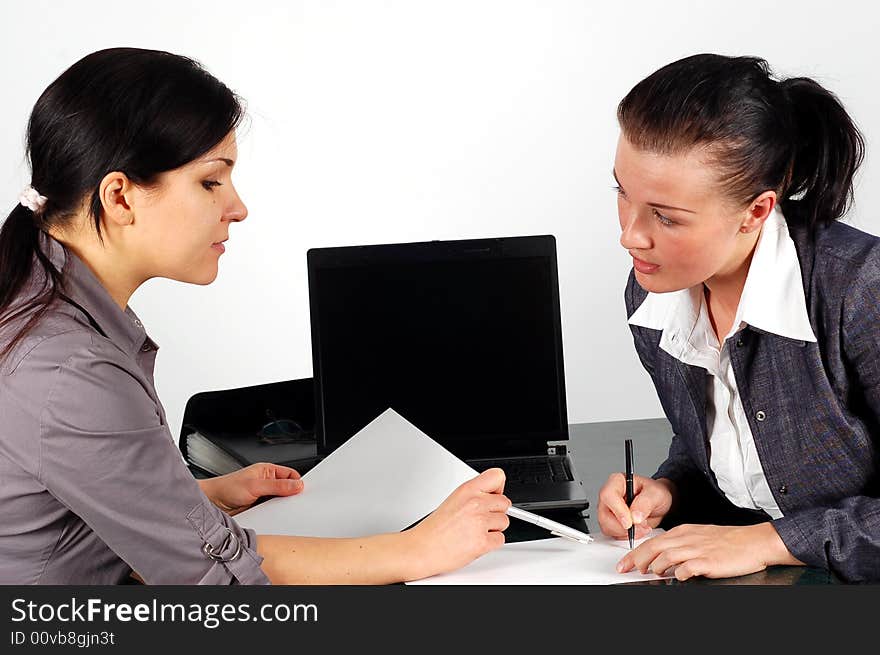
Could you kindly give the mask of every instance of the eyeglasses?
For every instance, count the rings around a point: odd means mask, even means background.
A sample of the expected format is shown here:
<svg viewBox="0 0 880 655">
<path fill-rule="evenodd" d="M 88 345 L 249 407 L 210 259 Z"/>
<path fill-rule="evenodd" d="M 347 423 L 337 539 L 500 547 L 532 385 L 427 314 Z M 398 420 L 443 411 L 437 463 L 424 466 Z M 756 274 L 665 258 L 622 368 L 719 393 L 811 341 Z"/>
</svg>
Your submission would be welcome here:
<svg viewBox="0 0 880 655">
<path fill-rule="evenodd" d="M 261 427 L 257 434 L 260 443 L 272 445 L 285 443 L 308 442 L 314 441 L 314 436 L 312 432 L 304 429 L 298 422 L 291 419 L 276 419 L 272 410 L 266 410 L 266 414 L 268 418 L 273 419 Z"/>
</svg>

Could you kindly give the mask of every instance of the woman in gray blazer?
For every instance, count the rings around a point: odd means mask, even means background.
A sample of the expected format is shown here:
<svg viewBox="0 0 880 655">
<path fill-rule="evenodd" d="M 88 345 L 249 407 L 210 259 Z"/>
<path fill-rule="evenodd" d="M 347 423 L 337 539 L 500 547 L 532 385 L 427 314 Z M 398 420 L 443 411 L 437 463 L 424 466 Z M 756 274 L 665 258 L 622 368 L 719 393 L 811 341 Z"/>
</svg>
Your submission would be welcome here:
<svg viewBox="0 0 880 655">
<path fill-rule="evenodd" d="M 401 533 L 354 539 L 324 539 L 260 535 L 239 526 L 231 516 L 263 496 L 296 494 L 304 485 L 294 469 L 259 463 L 229 475 L 197 482 L 188 471 L 174 443 L 152 379 L 157 346 L 127 302 L 142 282 L 157 276 L 203 285 L 214 281 L 231 225 L 245 219 L 247 212 L 230 179 L 237 156 L 235 132 L 244 112 L 237 96 L 192 60 L 163 52 L 119 47 L 90 54 L 69 68 L 43 92 L 32 111 L 27 136 L 33 178 L 0 230 L 0 504 L 0 583 L 116 584 L 134 577 L 156 584 L 385 583 L 419 578 L 456 568 L 503 543 L 510 501 L 503 496 L 504 472 L 493 468 L 459 487 L 437 510 L 417 526 Z"/>
<path fill-rule="evenodd" d="M 622 474 L 613 474 L 600 492 L 598 519 L 604 533 L 623 538 L 634 523 L 639 538 L 658 525 L 669 529 L 624 555 L 618 569 L 663 572 L 672 569 L 679 580 L 694 576 L 725 577 L 751 573 L 775 564 L 824 566 L 848 581 L 880 580 L 880 261 L 880 239 L 838 222 L 852 198 L 853 177 L 863 158 L 863 138 L 837 98 L 810 78 L 774 79 L 763 59 L 702 54 L 668 64 L 637 84 L 617 107 L 621 132 L 614 164 L 622 244 L 634 262 L 624 298 L 638 356 L 651 377 L 674 432 L 668 458 L 651 478 L 635 477 L 635 500 L 627 507 Z"/>
</svg>

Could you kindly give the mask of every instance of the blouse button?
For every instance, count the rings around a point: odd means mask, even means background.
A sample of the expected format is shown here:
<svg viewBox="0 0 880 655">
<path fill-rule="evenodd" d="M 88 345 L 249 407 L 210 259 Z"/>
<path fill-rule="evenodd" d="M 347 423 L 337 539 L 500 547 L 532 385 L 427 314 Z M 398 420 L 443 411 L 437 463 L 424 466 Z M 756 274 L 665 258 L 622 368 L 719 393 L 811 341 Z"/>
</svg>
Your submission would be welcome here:
<svg viewBox="0 0 880 655">
<path fill-rule="evenodd" d="M 755 416 L 758 421 L 764 421 L 766 417 L 766 415 L 764 411 L 759 410 L 756 414 Z"/>
<path fill-rule="evenodd" d="M 738 338 L 736 342 L 736 346 L 738 347 L 742 347 L 744 344 L 742 338 Z"/>
</svg>

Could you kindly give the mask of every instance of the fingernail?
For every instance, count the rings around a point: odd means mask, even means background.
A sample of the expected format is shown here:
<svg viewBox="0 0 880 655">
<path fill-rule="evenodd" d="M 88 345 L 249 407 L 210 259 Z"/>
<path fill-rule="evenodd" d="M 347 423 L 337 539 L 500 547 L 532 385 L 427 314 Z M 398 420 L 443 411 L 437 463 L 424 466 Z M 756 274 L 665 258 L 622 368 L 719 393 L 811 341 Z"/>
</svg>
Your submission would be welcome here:
<svg viewBox="0 0 880 655">
<path fill-rule="evenodd" d="M 635 524 L 639 524 L 643 522 L 645 518 L 643 514 L 640 511 L 636 511 L 632 513 L 632 517 L 633 521 Z"/>
<path fill-rule="evenodd" d="M 624 569 L 624 566 L 623 561 L 619 561 L 616 566 L 616 569 L 618 573 L 622 573 Z"/>
</svg>

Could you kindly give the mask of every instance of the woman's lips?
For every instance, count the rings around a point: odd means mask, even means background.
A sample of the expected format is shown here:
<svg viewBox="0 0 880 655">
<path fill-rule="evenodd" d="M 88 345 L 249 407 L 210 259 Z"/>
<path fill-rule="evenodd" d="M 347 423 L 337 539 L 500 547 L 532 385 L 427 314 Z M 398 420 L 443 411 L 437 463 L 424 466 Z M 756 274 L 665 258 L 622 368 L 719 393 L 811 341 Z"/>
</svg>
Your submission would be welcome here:
<svg viewBox="0 0 880 655">
<path fill-rule="evenodd" d="M 650 274 L 656 272 L 660 268 L 660 264 L 653 264 L 639 259 L 633 256 L 633 266 L 635 269 L 637 271 L 644 274 Z"/>
<path fill-rule="evenodd" d="M 212 248 L 220 252 L 220 253 L 224 253 L 225 251 L 225 247 L 223 243 L 224 242 L 219 242 L 212 244 Z"/>
</svg>

